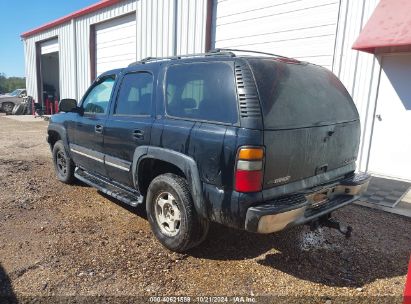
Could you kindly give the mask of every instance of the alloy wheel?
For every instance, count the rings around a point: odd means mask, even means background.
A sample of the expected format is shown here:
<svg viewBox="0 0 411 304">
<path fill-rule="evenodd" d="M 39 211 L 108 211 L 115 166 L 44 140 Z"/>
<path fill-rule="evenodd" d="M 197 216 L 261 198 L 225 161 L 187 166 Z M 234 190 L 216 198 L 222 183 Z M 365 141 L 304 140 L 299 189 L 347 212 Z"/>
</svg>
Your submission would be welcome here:
<svg viewBox="0 0 411 304">
<path fill-rule="evenodd" d="M 67 163 L 65 155 L 66 154 L 62 151 L 58 151 L 56 157 L 56 162 L 57 168 L 60 174 L 64 175 L 64 177 L 67 173 Z"/>
<path fill-rule="evenodd" d="M 155 215 L 157 223 L 161 229 L 162 233 L 168 236 L 174 236 L 178 234 L 180 228 L 181 218 L 181 214 L 177 204 L 176 200 L 172 194 L 168 192 L 161 192 L 157 197 L 155 204 Z"/>
</svg>

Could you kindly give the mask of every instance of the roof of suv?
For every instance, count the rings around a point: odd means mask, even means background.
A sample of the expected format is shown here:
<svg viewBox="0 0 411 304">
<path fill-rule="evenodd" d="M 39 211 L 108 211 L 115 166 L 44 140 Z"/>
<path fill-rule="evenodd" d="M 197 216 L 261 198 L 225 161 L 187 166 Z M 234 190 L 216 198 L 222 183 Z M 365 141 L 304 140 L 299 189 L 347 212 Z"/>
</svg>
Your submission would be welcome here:
<svg viewBox="0 0 411 304">
<path fill-rule="evenodd" d="M 229 49 L 217 49 L 206 53 L 184 55 L 164 57 L 148 57 L 130 64 L 128 67 L 136 66 L 141 64 L 145 64 L 163 62 L 170 62 L 178 60 L 184 62 L 202 62 L 211 60 L 233 58 L 241 58 L 248 59 L 255 58 L 253 59 L 259 58 L 263 59 L 272 58 L 284 62 L 297 64 L 295 63 L 302 63 L 296 59 L 274 54 L 262 52 L 245 50 Z M 239 52 L 252 55 L 237 55 L 233 52 Z"/>
<path fill-rule="evenodd" d="M 190 64 L 228 61 L 233 62 L 234 81 L 229 84 L 234 84 L 239 113 L 239 123 L 242 127 L 255 129 L 270 128 L 289 128 L 288 120 L 282 122 L 282 118 L 295 117 L 299 113 L 308 119 L 309 117 L 297 109 L 303 109 L 309 113 L 314 113 L 311 120 L 307 122 L 307 126 L 318 121 L 323 122 L 325 117 L 331 117 L 332 122 L 349 119 L 355 120 L 357 116 L 350 96 L 339 80 L 328 70 L 323 67 L 287 57 L 272 54 L 247 51 L 251 53 L 237 56 L 230 50 L 219 51 L 208 53 L 169 57 L 154 58 L 150 57 L 136 62 L 123 69 L 115 69 L 102 74 L 101 76 L 134 72 L 147 69 L 155 73 L 162 67 L 180 63 L 189 64 L 185 67 L 191 70 Z M 348 111 L 339 111 L 341 115 L 330 116 L 328 112 L 334 105 L 329 103 L 339 97 L 340 104 L 349 105 L 342 108 Z M 320 116 L 319 106 L 314 108 L 312 100 L 316 100 L 318 104 L 328 105 Z M 284 108 L 290 114 L 273 120 L 272 116 L 277 113 L 284 113 Z M 206 75 L 212 80 L 211 74 L 205 74 L 206 67 L 201 67 L 196 75 Z M 303 121 L 301 117 L 291 119 L 291 127 L 295 127 L 295 121 Z M 180 78 L 175 73 L 165 82 Z M 321 92 L 325 96 L 318 96 L 317 87 L 323 88 Z M 215 65 L 210 71 L 219 71 Z M 271 109 L 282 107 L 276 112 Z M 295 88 L 295 83 L 299 83 L 298 89 Z M 311 99 L 306 96 L 310 92 Z M 244 53 L 248 52 L 246 51 L 235 50 Z M 266 122 L 273 122 L 272 126 Z"/>
<path fill-rule="evenodd" d="M 148 57 L 132 63 L 127 66 L 129 67 L 115 69 L 104 72 L 99 77 L 108 75 L 119 74 L 124 70 L 129 71 L 138 66 L 144 65 L 155 66 L 163 63 L 170 64 L 174 63 L 177 61 L 183 63 L 191 63 L 208 61 L 225 60 L 229 59 L 234 60 L 235 58 L 248 59 L 271 59 L 285 63 L 296 64 L 307 64 L 307 62 L 303 62 L 296 59 L 279 55 L 264 52 L 244 50 L 234 49 L 216 49 L 209 52 L 205 53 L 183 55 L 164 57 Z M 233 52 L 239 52 L 244 54 L 238 55 Z"/>
</svg>

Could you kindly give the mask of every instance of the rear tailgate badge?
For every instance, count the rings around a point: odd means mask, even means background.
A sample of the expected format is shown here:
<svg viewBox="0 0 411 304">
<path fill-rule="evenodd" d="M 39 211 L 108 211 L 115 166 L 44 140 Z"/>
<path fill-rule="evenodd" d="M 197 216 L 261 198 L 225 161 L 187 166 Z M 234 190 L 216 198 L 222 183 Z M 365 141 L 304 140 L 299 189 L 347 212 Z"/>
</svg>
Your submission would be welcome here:
<svg viewBox="0 0 411 304">
<path fill-rule="evenodd" d="M 291 176 L 283 176 L 285 177 L 281 177 L 267 182 L 267 184 L 275 184 L 284 183 L 288 182 L 291 178 Z"/>
</svg>

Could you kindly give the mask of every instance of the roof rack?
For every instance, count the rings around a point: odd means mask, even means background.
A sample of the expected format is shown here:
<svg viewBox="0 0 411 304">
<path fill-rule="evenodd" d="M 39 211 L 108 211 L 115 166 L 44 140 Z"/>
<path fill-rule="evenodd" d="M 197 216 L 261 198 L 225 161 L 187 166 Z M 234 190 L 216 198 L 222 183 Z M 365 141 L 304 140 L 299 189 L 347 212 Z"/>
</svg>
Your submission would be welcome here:
<svg viewBox="0 0 411 304">
<path fill-rule="evenodd" d="M 232 52 L 216 50 L 214 50 L 204 53 L 198 53 L 182 55 L 175 56 L 161 57 L 147 57 L 138 61 L 129 64 L 129 67 L 140 64 L 144 64 L 146 63 L 159 61 L 170 60 L 176 60 L 186 58 L 204 57 L 207 56 L 224 56 L 235 57 L 236 55 Z"/>
<path fill-rule="evenodd" d="M 294 59 L 289 57 L 288 57 L 272 53 L 258 51 L 246 50 L 240 49 L 222 48 L 218 48 L 212 51 L 215 52 L 238 52 L 249 53 L 267 55 L 281 58 L 288 59 Z"/>
<path fill-rule="evenodd" d="M 221 48 L 217 48 L 205 53 L 198 53 L 183 55 L 163 57 L 147 57 L 133 63 L 129 64 L 129 67 L 134 66 L 139 64 L 143 64 L 151 62 L 161 61 L 168 60 L 177 60 L 185 58 L 205 57 L 208 56 L 223 56 L 236 57 L 236 54 L 233 52 L 239 52 L 257 54 L 267 55 L 279 58 L 294 60 L 298 61 L 298 60 L 288 57 L 266 52 L 255 51 L 238 49 Z"/>
</svg>

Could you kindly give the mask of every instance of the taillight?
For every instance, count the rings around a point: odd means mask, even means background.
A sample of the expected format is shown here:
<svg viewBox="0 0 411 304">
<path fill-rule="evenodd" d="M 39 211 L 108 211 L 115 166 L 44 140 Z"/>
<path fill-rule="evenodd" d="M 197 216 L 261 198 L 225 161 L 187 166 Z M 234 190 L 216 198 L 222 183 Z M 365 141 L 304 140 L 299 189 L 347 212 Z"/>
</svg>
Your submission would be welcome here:
<svg viewBox="0 0 411 304">
<path fill-rule="evenodd" d="M 256 192 L 261 191 L 262 187 L 263 175 L 263 166 L 264 150 L 260 146 L 255 148 L 241 148 L 238 153 L 236 161 L 235 182 L 235 190 L 239 192 Z"/>
</svg>

